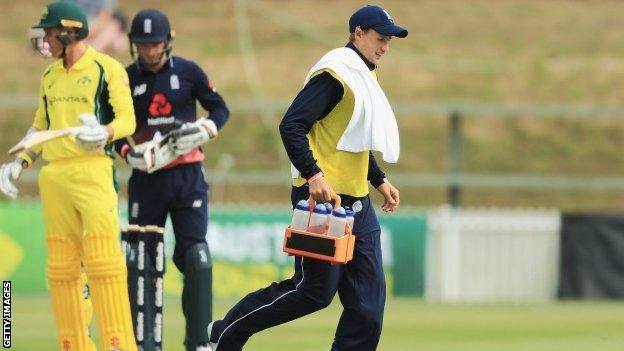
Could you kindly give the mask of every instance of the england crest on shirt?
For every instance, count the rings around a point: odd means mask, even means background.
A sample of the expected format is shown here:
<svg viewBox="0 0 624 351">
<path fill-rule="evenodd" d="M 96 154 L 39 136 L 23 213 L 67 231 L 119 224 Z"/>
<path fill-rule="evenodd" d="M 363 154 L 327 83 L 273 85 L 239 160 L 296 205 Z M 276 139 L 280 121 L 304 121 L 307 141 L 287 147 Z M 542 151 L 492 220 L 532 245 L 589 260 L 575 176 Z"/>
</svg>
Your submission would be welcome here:
<svg viewBox="0 0 624 351">
<path fill-rule="evenodd" d="M 176 74 L 172 74 L 170 77 L 170 85 L 172 90 L 176 90 L 180 89 L 180 85 L 178 76 Z"/>
</svg>

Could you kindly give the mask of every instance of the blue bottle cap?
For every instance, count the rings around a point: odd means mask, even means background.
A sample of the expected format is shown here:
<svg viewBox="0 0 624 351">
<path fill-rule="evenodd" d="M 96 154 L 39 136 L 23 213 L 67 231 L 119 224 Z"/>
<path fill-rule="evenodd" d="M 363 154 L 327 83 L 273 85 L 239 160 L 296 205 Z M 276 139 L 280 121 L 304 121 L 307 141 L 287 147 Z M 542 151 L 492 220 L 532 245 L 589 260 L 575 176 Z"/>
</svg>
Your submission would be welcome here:
<svg viewBox="0 0 624 351">
<path fill-rule="evenodd" d="M 317 204 L 313 212 L 319 214 L 327 214 L 327 212 L 326 207 L 322 204 Z"/>
<path fill-rule="evenodd" d="M 354 215 L 354 212 L 350 209 L 347 208 L 345 211 L 346 216 L 351 217 L 355 216 Z"/>
<path fill-rule="evenodd" d="M 345 218 L 346 216 L 346 211 L 341 207 L 337 207 L 339 208 L 334 209 L 332 213 L 332 215 L 336 217 Z"/>
<path fill-rule="evenodd" d="M 305 200 L 300 200 L 295 207 L 295 208 L 300 210 L 309 211 L 309 205 L 307 201 Z"/>
</svg>

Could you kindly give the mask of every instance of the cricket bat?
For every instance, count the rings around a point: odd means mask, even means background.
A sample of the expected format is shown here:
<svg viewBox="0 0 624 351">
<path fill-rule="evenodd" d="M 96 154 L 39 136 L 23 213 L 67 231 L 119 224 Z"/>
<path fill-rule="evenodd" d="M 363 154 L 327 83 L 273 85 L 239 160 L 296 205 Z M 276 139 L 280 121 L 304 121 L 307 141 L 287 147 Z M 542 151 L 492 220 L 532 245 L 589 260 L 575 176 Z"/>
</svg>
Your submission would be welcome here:
<svg viewBox="0 0 624 351">
<path fill-rule="evenodd" d="M 39 131 L 28 134 L 17 144 L 11 148 L 8 152 L 9 155 L 14 155 L 20 152 L 34 147 L 53 140 L 65 137 L 72 135 L 74 136 L 78 134 L 85 126 L 81 126 L 79 127 L 72 127 L 64 129 Z"/>
</svg>

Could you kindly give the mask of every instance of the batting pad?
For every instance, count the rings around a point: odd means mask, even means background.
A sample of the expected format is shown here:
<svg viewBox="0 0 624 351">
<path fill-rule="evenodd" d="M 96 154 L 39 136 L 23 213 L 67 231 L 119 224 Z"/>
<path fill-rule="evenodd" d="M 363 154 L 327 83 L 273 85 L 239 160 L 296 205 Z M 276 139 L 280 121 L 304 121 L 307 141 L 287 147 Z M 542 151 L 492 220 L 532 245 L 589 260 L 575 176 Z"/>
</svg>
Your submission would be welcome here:
<svg viewBox="0 0 624 351">
<path fill-rule="evenodd" d="M 103 350 L 113 350 L 136 351 L 137 349 L 133 332 L 127 285 L 127 272 L 119 245 L 116 236 L 112 234 L 92 233 L 87 233 L 83 239 L 84 257 L 83 261 L 89 281 L 91 298 L 95 314 Z"/>
<path fill-rule="evenodd" d="M 165 269 L 164 242 L 164 228 L 151 225 L 145 226 L 129 225 L 122 229 L 122 250 L 126 259 L 128 274 L 128 286 L 137 343 L 139 350 L 150 351 L 162 351 L 162 344 L 163 319 L 162 315 L 163 303 L 163 278 Z"/>
<path fill-rule="evenodd" d="M 87 327 L 91 323 L 93 316 L 93 307 L 90 298 L 89 293 L 88 280 L 86 274 L 82 268 L 81 270 L 81 278 L 82 294 L 83 310 L 85 314 L 86 324 L 87 322 Z"/>
<path fill-rule="evenodd" d="M 47 273 L 57 330 L 60 340 L 60 349 L 66 351 L 96 351 L 95 346 L 88 333 L 88 326 L 90 319 L 88 315 L 87 305 L 83 297 L 83 285 L 81 277 L 79 253 L 75 242 L 65 236 L 50 234 L 47 237 Z"/>
<path fill-rule="evenodd" d="M 186 335 L 185 340 L 186 350 L 195 350 L 198 345 L 209 342 L 209 338 L 207 328 L 212 319 L 212 263 L 209 249 L 207 244 L 204 242 L 196 244 L 187 251 L 185 259 L 184 274 L 184 285 L 182 295 L 182 304 L 183 310 L 186 320 Z"/>
</svg>

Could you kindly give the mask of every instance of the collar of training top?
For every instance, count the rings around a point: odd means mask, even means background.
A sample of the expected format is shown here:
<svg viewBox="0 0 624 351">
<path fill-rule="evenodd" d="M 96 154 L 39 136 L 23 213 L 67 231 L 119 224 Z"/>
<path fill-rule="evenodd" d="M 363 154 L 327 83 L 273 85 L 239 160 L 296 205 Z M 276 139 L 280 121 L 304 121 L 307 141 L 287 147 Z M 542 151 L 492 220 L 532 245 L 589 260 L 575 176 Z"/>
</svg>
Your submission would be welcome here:
<svg viewBox="0 0 624 351">
<path fill-rule="evenodd" d="M 141 73 L 146 74 L 157 74 L 161 72 L 165 71 L 171 68 L 173 68 L 174 64 L 173 63 L 173 56 L 169 56 L 166 63 L 156 72 L 153 72 L 145 67 L 145 65 L 141 63 L 139 59 L 137 59 L 135 63 L 136 63 Z"/>
<path fill-rule="evenodd" d="M 345 46 L 355 51 L 358 55 L 364 62 L 371 71 L 376 69 L 376 65 L 367 60 L 363 55 L 354 45 L 352 42 L 350 42 Z"/>
</svg>

